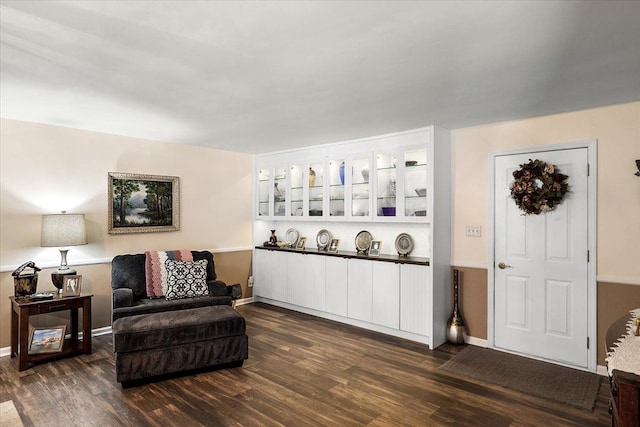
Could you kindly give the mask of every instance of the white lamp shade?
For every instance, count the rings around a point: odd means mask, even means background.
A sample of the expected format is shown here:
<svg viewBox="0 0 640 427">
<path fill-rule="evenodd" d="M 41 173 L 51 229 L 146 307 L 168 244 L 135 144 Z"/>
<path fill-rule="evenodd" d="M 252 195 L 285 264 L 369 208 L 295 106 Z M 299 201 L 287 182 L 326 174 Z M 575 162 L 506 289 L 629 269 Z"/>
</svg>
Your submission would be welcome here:
<svg viewBox="0 0 640 427">
<path fill-rule="evenodd" d="M 51 214 L 42 216 L 41 243 L 41 247 L 64 247 L 82 245 L 87 244 L 86 228 L 84 214 Z"/>
</svg>

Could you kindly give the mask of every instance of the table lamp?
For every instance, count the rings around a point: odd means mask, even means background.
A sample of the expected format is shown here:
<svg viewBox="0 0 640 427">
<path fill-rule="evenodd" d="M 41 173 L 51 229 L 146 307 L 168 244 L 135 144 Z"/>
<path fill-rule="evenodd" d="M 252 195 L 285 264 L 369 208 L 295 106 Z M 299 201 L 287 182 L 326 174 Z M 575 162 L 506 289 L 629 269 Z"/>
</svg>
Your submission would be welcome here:
<svg viewBox="0 0 640 427">
<path fill-rule="evenodd" d="M 53 284 L 61 293 L 65 275 L 75 275 L 76 271 L 67 265 L 67 259 L 68 247 L 87 244 L 86 228 L 84 214 L 68 214 L 64 211 L 60 214 L 48 214 L 42 216 L 41 243 L 41 247 L 58 247 L 61 255 L 61 264 L 59 268 L 51 274 Z"/>
</svg>

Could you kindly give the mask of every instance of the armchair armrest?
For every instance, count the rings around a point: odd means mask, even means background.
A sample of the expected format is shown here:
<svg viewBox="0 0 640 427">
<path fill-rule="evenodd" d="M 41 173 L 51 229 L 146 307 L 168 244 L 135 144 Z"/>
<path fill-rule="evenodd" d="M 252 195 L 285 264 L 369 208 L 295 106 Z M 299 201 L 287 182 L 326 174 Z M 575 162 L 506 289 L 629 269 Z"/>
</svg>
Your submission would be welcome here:
<svg viewBox="0 0 640 427">
<path fill-rule="evenodd" d="M 133 290 L 129 288 L 118 288 L 112 290 L 112 294 L 113 304 L 112 308 L 129 307 L 133 305 Z"/>
<path fill-rule="evenodd" d="M 235 283 L 237 284 L 229 285 L 227 287 L 229 292 L 229 296 L 231 296 L 232 300 L 236 300 L 241 298 L 242 296 L 242 289 L 240 283 Z"/>
<path fill-rule="evenodd" d="M 208 281 L 209 295 L 212 296 L 229 296 L 233 300 L 239 299 L 242 295 L 242 289 L 240 284 L 227 285 L 225 282 L 218 280 Z"/>
<path fill-rule="evenodd" d="M 222 281 L 218 280 L 211 280 L 207 282 L 209 290 L 209 296 L 229 296 L 226 283 Z"/>
</svg>

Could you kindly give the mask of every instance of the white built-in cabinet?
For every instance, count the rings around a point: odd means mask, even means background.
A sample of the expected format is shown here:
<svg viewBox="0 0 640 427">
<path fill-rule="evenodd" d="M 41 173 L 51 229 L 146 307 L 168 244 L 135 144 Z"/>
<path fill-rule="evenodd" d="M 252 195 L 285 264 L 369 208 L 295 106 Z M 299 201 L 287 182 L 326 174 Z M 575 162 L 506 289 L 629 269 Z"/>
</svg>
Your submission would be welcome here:
<svg viewBox="0 0 640 427">
<path fill-rule="evenodd" d="M 257 156 L 255 162 L 254 280 L 253 299 L 428 344 L 433 349 L 445 341 L 446 321 L 450 310 L 451 168 L 449 131 L 433 126 L 404 132 Z M 388 255 L 383 259 L 356 254 L 349 246 L 358 232 L 376 226 L 379 233 L 388 233 L 382 245 Z M 277 229 L 281 241 L 287 228 L 303 229 L 308 240 L 304 250 L 269 248 L 262 247 L 270 229 Z M 341 243 L 337 254 L 319 253 L 315 248 L 315 235 L 321 229 L 338 230 Z M 421 252 L 412 254 L 413 258 L 396 257 L 393 239 L 408 228 Z"/>
<path fill-rule="evenodd" d="M 310 150 L 295 150 L 290 152 L 258 156 L 256 163 L 256 219 L 287 220 L 380 221 L 429 222 L 429 198 L 433 196 L 429 190 L 432 185 L 429 152 L 431 129 L 376 138 L 349 144 L 343 143 Z"/>
</svg>

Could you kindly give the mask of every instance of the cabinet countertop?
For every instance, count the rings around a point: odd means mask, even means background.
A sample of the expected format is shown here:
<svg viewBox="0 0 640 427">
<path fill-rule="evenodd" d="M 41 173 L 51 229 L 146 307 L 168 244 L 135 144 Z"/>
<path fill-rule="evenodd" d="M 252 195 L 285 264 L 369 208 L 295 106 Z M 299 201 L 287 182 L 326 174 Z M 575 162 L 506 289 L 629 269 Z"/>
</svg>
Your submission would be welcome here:
<svg viewBox="0 0 640 427">
<path fill-rule="evenodd" d="M 263 250 L 267 250 L 305 254 L 329 256 L 351 259 L 360 259 L 374 261 L 389 262 L 401 264 L 408 264 L 429 266 L 430 262 L 429 258 L 421 257 L 416 257 L 382 254 L 379 256 L 371 256 L 364 254 L 351 251 L 344 251 L 332 252 L 320 251 L 316 249 L 307 249 L 285 248 L 260 245 L 255 247 L 255 249 Z"/>
</svg>

